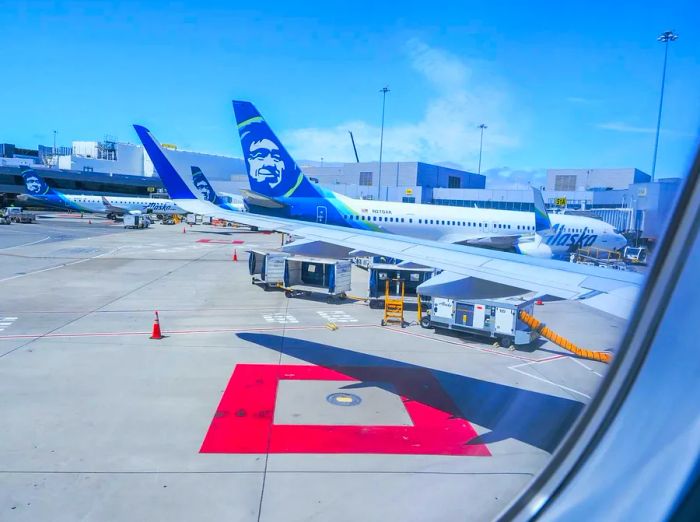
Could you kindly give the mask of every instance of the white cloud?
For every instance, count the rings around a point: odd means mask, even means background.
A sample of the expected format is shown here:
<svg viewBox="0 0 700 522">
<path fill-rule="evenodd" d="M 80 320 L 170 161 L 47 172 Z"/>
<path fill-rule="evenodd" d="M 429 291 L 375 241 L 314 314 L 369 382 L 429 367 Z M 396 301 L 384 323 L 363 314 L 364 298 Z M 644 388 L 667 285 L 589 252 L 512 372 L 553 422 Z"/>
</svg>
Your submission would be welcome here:
<svg viewBox="0 0 700 522">
<path fill-rule="evenodd" d="M 652 134 L 656 132 L 656 129 L 652 127 L 643 127 L 627 124 L 623 122 L 606 122 L 595 125 L 598 128 L 613 131 L 627 133 L 633 133 Z M 693 138 L 698 138 L 698 132 L 690 132 L 661 128 L 660 133 L 670 137 Z"/>
<path fill-rule="evenodd" d="M 418 121 L 395 125 L 389 121 L 385 127 L 383 158 L 387 161 L 420 161 L 456 164 L 468 170 L 475 170 L 478 163 L 480 123 L 485 123 L 489 126 L 484 135 L 484 156 L 491 164 L 499 162 L 499 152 L 519 146 L 519 140 L 514 124 L 516 112 L 510 105 L 508 90 L 501 81 L 489 74 L 483 66 L 478 71 L 476 66 L 443 50 L 431 47 L 418 40 L 410 40 L 405 47 L 412 68 L 429 82 L 435 95 L 427 102 L 424 113 Z M 283 137 L 293 155 L 298 158 L 317 159 L 323 157 L 327 161 L 354 161 L 354 156 L 347 130 L 352 130 L 361 160 L 377 160 L 379 155 L 380 127 L 357 119 L 329 128 L 302 128 L 283 133 Z"/>
<path fill-rule="evenodd" d="M 654 133 L 656 129 L 649 127 L 642 127 L 630 125 L 623 122 L 606 122 L 595 125 L 596 127 L 607 130 L 629 133 Z"/>
<path fill-rule="evenodd" d="M 531 185 L 538 188 L 546 185 L 546 171 L 543 169 L 512 169 L 507 167 L 491 168 L 483 173 L 486 177 L 486 189 L 504 189 L 521 190 L 528 189 Z"/>
<path fill-rule="evenodd" d="M 570 96 L 564 99 L 570 103 L 582 105 L 593 105 L 599 103 L 599 100 L 588 98 L 576 96 Z"/>
</svg>

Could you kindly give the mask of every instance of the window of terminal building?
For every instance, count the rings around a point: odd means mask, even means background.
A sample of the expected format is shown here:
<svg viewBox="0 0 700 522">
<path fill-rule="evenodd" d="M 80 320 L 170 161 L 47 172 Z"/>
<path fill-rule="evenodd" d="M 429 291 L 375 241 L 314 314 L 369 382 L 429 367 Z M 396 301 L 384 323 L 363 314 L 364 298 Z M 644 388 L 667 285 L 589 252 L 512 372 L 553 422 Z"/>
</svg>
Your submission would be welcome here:
<svg viewBox="0 0 700 522">
<path fill-rule="evenodd" d="M 403 197 L 402 198 L 402 202 L 407 203 L 415 203 L 415 197 L 411 197 L 405 196 Z"/>
<path fill-rule="evenodd" d="M 576 175 L 555 175 L 555 191 L 574 191 L 576 184 Z"/>
<path fill-rule="evenodd" d="M 448 176 L 448 188 L 461 188 L 461 181 L 460 177 L 456 176 Z"/>
<path fill-rule="evenodd" d="M 373 173 L 371 172 L 360 172 L 360 176 L 359 183 L 362 186 L 370 186 L 373 184 L 372 181 L 372 177 Z"/>
</svg>

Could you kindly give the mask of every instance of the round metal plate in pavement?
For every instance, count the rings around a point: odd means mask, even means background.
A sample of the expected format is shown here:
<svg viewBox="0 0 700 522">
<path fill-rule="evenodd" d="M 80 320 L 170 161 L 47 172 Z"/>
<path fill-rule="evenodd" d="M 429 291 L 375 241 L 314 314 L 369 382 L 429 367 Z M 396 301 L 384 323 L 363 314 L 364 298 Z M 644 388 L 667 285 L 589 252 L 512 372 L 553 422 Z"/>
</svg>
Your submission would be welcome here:
<svg viewBox="0 0 700 522">
<path fill-rule="evenodd" d="M 354 394 L 346 393 L 334 393 L 327 396 L 326 399 L 330 404 L 341 406 L 354 406 L 360 404 L 362 400 L 360 397 Z"/>
</svg>

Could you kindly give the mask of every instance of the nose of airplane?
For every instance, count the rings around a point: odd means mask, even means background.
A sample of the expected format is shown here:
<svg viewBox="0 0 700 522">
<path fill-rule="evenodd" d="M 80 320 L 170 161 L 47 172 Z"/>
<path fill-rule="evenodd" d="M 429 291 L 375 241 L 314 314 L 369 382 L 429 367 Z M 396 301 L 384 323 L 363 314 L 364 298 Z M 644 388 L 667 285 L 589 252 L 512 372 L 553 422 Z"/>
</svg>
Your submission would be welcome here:
<svg viewBox="0 0 700 522">
<path fill-rule="evenodd" d="M 615 249 L 619 249 L 624 248 L 627 244 L 627 239 L 621 234 L 616 233 L 614 236 Z"/>
</svg>

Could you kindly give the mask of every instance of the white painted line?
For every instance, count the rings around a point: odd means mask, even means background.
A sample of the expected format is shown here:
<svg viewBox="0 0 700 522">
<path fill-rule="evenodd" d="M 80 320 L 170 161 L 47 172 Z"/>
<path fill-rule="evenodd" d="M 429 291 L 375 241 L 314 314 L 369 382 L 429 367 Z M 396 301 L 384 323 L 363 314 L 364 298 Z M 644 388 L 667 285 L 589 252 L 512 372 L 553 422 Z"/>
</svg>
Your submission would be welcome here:
<svg viewBox="0 0 700 522">
<path fill-rule="evenodd" d="M 578 359 L 573 357 L 569 358 L 574 362 L 578 364 L 596 375 L 602 378 L 602 374 L 601 374 Z"/>
<path fill-rule="evenodd" d="M 282 324 L 293 323 L 300 323 L 293 315 L 288 314 L 284 314 L 278 313 L 280 314 L 261 314 L 264 320 L 269 323 L 278 323 Z"/>
<path fill-rule="evenodd" d="M 14 321 L 18 319 L 18 317 L 5 317 L 1 320 L 6 321 Z"/>
<path fill-rule="evenodd" d="M 562 385 L 549 380 L 523 371 L 517 368 L 517 366 L 524 366 L 522 365 L 517 365 L 508 368 L 523 375 L 524 375 L 559 388 L 582 396 L 591 399 L 589 395 L 568 387 Z"/>
<path fill-rule="evenodd" d="M 317 314 L 321 316 L 324 320 L 334 322 L 346 323 L 353 322 L 357 322 L 359 321 L 352 316 L 343 311 L 317 311 Z"/>
<path fill-rule="evenodd" d="M 0 326 L 9 326 L 13 323 L 9 322 L 0 322 Z"/>
<path fill-rule="evenodd" d="M 78 260 L 73 262 L 59 265 L 23 274 L 20 274 L 6 278 L 0 279 L 0 283 L 3 282 L 41 273 L 65 267 L 70 266 L 92 260 L 115 252 L 121 248 L 121 246 L 111 251 L 91 257 L 83 259 Z"/>
<path fill-rule="evenodd" d="M 9 247 L 7 247 L 0 249 L 1 250 L 6 250 L 14 248 L 18 248 L 23 246 L 27 246 L 40 243 L 41 242 L 45 241 L 51 238 L 51 236 L 46 236 L 46 237 L 40 240 L 35 241 L 22 244 Z"/>
</svg>

